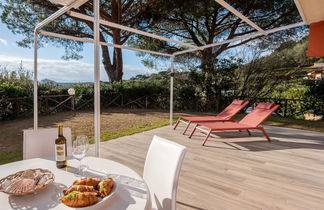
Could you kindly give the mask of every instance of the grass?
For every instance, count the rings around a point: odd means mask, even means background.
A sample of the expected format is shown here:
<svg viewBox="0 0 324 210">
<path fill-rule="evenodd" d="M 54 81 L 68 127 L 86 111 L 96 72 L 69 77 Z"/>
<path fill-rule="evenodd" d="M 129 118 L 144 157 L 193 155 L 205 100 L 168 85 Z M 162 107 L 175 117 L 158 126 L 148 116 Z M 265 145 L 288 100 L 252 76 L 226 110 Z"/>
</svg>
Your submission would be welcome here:
<svg viewBox="0 0 324 210">
<path fill-rule="evenodd" d="M 299 129 L 315 131 L 322 132 L 324 132 L 324 121 L 322 120 L 318 121 L 306 120 L 290 118 L 277 117 L 271 116 L 262 124 L 268 125 L 282 127 Z M 234 117 L 234 120 L 238 121 L 244 117 L 246 115 L 244 114 L 239 114 Z"/>
<path fill-rule="evenodd" d="M 324 132 L 324 122 L 323 120 L 319 121 L 303 120 L 299 119 L 287 118 L 275 117 L 271 117 L 264 123 L 267 125 L 277 126 L 282 127 L 292 128 L 308 130 L 322 132 Z"/>
<path fill-rule="evenodd" d="M 161 127 L 168 125 L 169 125 L 169 120 L 167 119 L 162 119 L 162 120 L 144 123 L 136 124 L 133 127 L 113 132 L 109 131 L 102 131 L 101 134 L 101 141 L 106 141 L 120 137 L 134 134 Z M 6 153 L 0 154 L 0 165 L 20 160 L 22 160 L 22 152 L 8 152 L 10 153 Z M 94 141 L 93 137 L 90 137 L 90 143 L 93 143 Z"/>
<path fill-rule="evenodd" d="M 106 141 L 124 136 L 126 136 L 134 134 L 139 133 L 150 130 L 168 125 L 169 125 L 169 120 L 167 119 L 162 119 L 162 120 L 150 122 L 143 123 L 137 124 L 132 127 L 113 132 L 111 131 L 102 131 L 101 134 L 101 141 Z M 94 138 L 92 136 L 90 139 L 90 143 L 92 143 L 94 142 Z"/>
<path fill-rule="evenodd" d="M 6 153 L 0 154 L 0 165 L 16 161 L 21 160 L 22 160 L 22 156 L 23 156 L 22 152 L 8 152 L 10 153 Z"/>
</svg>

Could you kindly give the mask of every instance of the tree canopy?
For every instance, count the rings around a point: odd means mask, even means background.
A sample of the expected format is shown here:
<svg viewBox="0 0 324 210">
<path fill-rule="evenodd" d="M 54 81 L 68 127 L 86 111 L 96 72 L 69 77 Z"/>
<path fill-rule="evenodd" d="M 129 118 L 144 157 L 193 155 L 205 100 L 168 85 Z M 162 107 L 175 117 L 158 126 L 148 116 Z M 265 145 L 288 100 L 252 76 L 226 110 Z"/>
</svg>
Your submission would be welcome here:
<svg viewBox="0 0 324 210">
<path fill-rule="evenodd" d="M 111 1 L 101 1 L 100 15 L 102 19 L 167 37 L 198 46 L 209 44 L 249 34 L 255 33 L 257 31 L 248 25 L 219 4 L 212 0 L 113 0 Z M 1 18 L 11 31 L 17 34 L 22 34 L 23 38 L 18 44 L 23 47 L 29 47 L 33 41 L 33 27 L 61 7 L 48 1 L 38 0 L 4 0 L 0 7 L 3 11 Z M 301 21 L 298 12 L 292 0 L 228 0 L 227 2 L 255 23 L 265 30 Z M 276 48 L 281 43 L 294 38 L 300 34 L 301 30 L 299 28 L 277 33 L 263 38 L 255 37 L 210 48 L 187 55 L 177 57 L 178 62 L 188 63 L 188 61 L 199 64 L 199 68 L 204 71 L 212 72 L 216 70 L 217 64 L 224 56 L 224 52 L 249 43 L 259 47 Z M 105 26 L 101 24 L 100 39 L 104 42 L 110 42 L 121 45 L 128 45 L 163 52 L 172 53 L 186 48 L 178 45 L 138 35 L 133 35 L 126 31 Z M 44 28 L 46 30 L 63 34 L 92 39 L 93 37 L 93 23 L 73 17 L 65 14 Z M 123 67 L 122 50 L 115 48 L 111 57 L 107 46 L 102 46 L 102 61 L 110 81 L 122 81 Z M 50 37 L 41 37 L 42 44 L 50 42 L 58 46 L 64 46 L 66 53 L 64 59 L 80 59 L 79 53 L 82 49 L 84 43 Z M 93 16 L 91 0 L 78 8 L 73 10 L 86 15 Z M 157 56 L 150 56 L 145 58 L 143 63 L 150 64 L 150 59 L 162 58 Z M 271 44 L 259 45 L 266 41 Z"/>
<path fill-rule="evenodd" d="M 23 35 L 23 39 L 17 45 L 24 47 L 30 47 L 33 43 L 33 32 L 36 25 L 53 13 L 62 7 L 47 0 L 5 0 L 0 5 L 0 9 L 2 9 L 1 19 L 14 34 L 19 34 Z M 111 1 L 101 1 L 100 10 L 100 15 L 102 19 L 127 26 L 141 29 L 149 26 L 139 18 L 147 6 L 158 0 L 113 0 Z M 44 28 L 44 30 L 72 36 L 93 39 L 93 24 L 92 22 L 72 17 L 68 14 L 65 14 L 60 17 Z M 101 46 L 102 58 L 103 64 L 108 76 L 111 81 L 121 81 L 123 74 L 123 68 L 122 49 L 114 48 L 111 56 L 107 46 Z M 42 47 L 46 43 L 52 43 L 57 46 L 64 47 L 65 51 L 64 59 L 77 59 L 81 58 L 79 53 L 83 48 L 83 43 L 69 40 L 50 37 L 41 36 L 40 42 Z M 111 42 L 122 46 L 132 34 L 122 30 L 105 26 L 100 24 L 100 38 L 102 42 Z M 87 15 L 93 16 L 93 2 L 89 1 L 76 9 L 71 10 Z"/>
<path fill-rule="evenodd" d="M 200 46 L 231 39 L 241 36 L 257 32 L 257 31 L 219 4 L 212 0 L 202 0 L 198 1 L 194 0 L 163 0 L 151 5 L 146 9 L 142 16 L 148 22 L 152 22 L 151 26 L 147 29 L 149 32 L 156 33 L 185 42 Z M 266 30 L 298 22 L 301 19 L 293 1 L 289 0 L 249 0 L 245 1 L 235 0 L 229 0 L 228 3 L 263 29 Z M 254 41 L 260 40 L 260 37 L 254 37 L 244 40 L 225 44 L 199 51 L 190 54 L 191 58 L 197 58 L 203 69 L 213 69 L 219 57 L 225 51 L 242 45 Z M 171 53 L 177 51 L 186 49 L 182 47 L 141 36 L 138 36 L 130 40 L 132 45 L 148 49 L 159 50 Z M 264 37 L 262 37 L 263 42 L 267 40 L 272 44 L 267 46 L 274 49 L 284 42 L 295 37 L 301 29 L 291 29 L 293 30 L 284 31 Z"/>
</svg>

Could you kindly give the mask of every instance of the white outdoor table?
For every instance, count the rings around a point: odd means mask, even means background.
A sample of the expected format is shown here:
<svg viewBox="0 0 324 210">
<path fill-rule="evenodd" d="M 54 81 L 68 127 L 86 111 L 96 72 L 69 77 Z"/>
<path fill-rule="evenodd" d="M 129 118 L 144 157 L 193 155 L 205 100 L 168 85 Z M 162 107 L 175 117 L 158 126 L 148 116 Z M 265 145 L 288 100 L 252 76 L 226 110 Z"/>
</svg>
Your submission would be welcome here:
<svg viewBox="0 0 324 210">
<path fill-rule="evenodd" d="M 68 161 L 68 167 L 65 169 L 57 169 L 55 161 L 47 159 L 35 158 L 11 163 L 0 166 L 0 178 L 3 178 L 11 174 L 22 170 L 38 168 L 48 169 L 54 173 L 55 177 L 55 181 L 47 187 L 35 194 L 20 196 L 10 196 L 4 193 L 0 193 L 0 209 L 17 209 L 21 210 L 26 209 L 35 209 L 39 210 L 54 209 L 72 209 L 60 203 L 59 198 L 63 189 L 71 185 L 78 177 L 76 177 L 75 172 L 79 164 L 79 161 L 73 159 Z M 92 207 L 87 209 L 124 210 L 142 210 L 151 209 L 151 205 L 149 191 L 143 179 L 135 172 L 126 166 L 110 160 L 92 157 L 87 157 L 82 160 L 82 165 L 85 165 L 89 168 L 84 172 L 84 176 L 95 177 L 105 177 L 109 176 L 116 177 L 118 184 L 117 190 L 113 197 L 97 206 L 96 208 Z"/>
</svg>

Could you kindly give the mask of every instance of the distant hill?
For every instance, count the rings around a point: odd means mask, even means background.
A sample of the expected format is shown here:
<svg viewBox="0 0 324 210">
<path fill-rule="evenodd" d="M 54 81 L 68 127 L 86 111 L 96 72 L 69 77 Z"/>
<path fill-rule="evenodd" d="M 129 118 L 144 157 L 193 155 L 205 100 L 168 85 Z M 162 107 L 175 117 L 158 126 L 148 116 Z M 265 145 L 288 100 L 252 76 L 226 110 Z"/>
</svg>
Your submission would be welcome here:
<svg viewBox="0 0 324 210">
<path fill-rule="evenodd" d="M 40 81 L 41 84 L 48 83 L 54 84 L 58 84 L 58 83 L 52 80 L 48 79 L 44 79 Z"/>
</svg>

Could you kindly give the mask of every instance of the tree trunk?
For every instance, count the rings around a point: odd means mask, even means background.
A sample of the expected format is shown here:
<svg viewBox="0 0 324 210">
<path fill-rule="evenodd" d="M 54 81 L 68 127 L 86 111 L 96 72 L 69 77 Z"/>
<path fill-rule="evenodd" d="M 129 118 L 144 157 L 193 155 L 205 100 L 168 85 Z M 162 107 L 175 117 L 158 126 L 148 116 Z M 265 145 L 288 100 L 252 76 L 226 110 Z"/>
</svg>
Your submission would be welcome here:
<svg viewBox="0 0 324 210">
<path fill-rule="evenodd" d="M 112 58 L 112 63 L 111 61 L 108 48 L 107 46 L 102 46 L 102 50 L 103 64 L 106 72 L 111 83 L 112 82 L 120 82 L 122 81 L 123 73 L 123 66 L 122 49 L 118 48 L 114 48 Z M 112 12 L 111 16 L 112 18 L 112 22 L 119 24 L 121 24 L 122 16 L 122 1 L 120 0 L 112 0 Z M 113 43 L 117 45 L 121 45 L 121 30 L 119 29 L 112 29 L 113 37 Z M 101 38 L 104 40 L 104 37 Z"/>
<path fill-rule="evenodd" d="M 200 56 L 202 73 L 204 74 L 205 85 L 206 97 L 206 101 L 208 101 L 206 109 L 210 110 L 214 110 L 215 108 L 218 112 L 220 110 L 221 96 L 220 97 L 221 91 L 221 89 L 219 89 L 219 81 L 217 81 L 221 78 L 217 76 L 218 74 L 217 69 L 215 69 L 216 55 L 213 54 L 213 50 L 212 48 L 208 48 L 201 52 L 201 58 Z M 215 85 L 207 85 L 212 83 L 210 82 L 214 80 L 215 80 L 215 74 L 217 82 L 213 84 Z"/>
<path fill-rule="evenodd" d="M 209 49 L 204 49 L 201 53 L 201 59 L 200 57 L 201 63 L 201 67 L 202 71 L 206 72 L 210 72 L 214 71 L 215 58 L 212 52 L 212 48 L 207 48 Z"/>
<path fill-rule="evenodd" d="M 110 81 L 112 81 L 112 77 L 111 72 L 112 67 L 110 58 L 109 54 L 109 50 L 107 46 L 102 45 L 101 47 L 102 49 L 102 62 L 105 70 L 107 74 Z"/>
<path fill-rule="evenodd" d="M 114 48 L 113 59 L 114 63 L 113 66 L 114 66 L 113 70 L 113 74 L 115 79 L 114 81 L 122 81 L 123 73 L 123 65 L 122 50 L 117 48 Z"/>
<path fill-rule="evenodd" d="M 108 48 L 107 46 L 102 46 L 102 61 L 105 71 L 107 74 L 110 82 L 118 82 L 122 81 L 123 73 L 123 67 L 122 50 L 118 48 L 114 48 L 113 57 L 112 63 L 111 61 Z"/>
</svg>

